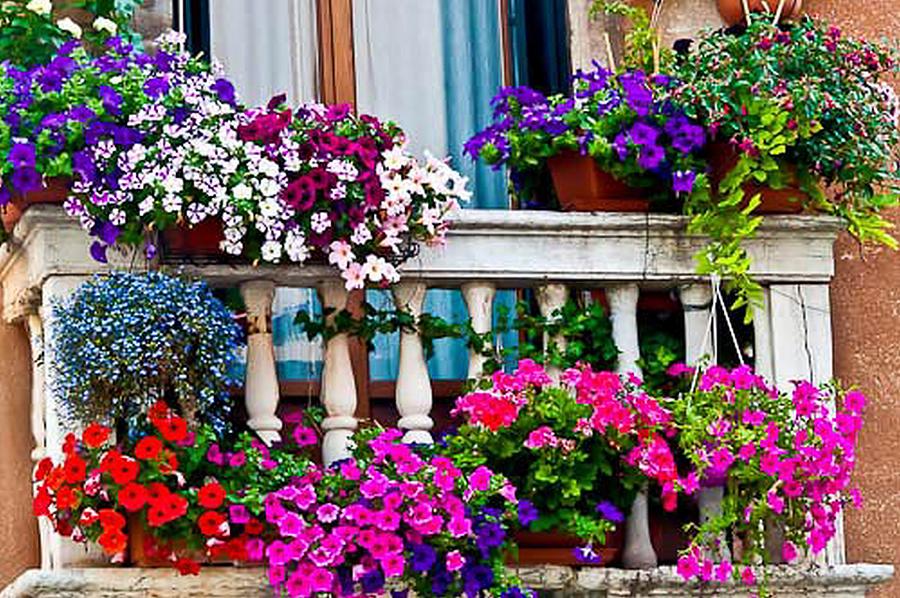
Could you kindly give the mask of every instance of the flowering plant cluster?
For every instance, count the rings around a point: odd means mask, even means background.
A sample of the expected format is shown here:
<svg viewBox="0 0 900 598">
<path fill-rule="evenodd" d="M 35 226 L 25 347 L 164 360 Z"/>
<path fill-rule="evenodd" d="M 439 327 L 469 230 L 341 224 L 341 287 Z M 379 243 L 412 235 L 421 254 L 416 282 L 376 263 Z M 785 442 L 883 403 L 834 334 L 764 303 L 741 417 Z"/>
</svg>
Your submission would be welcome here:
<svg viewBox="0 0 900 598">
<path fill-rule="evenodd" d="M 750 565 L 760 560 L 793 562 L 802 553 L 819 554 L 835 534 L 837 517 L 847 503 L 860 504 L 859 491 L 851 487 L 850 477 L 856 461 L 855 446 L 867 398 L 859 391 L 845 391 L 834 385 L 818 387 L 806 381 L 796 382 L 791 393 L 781 393 L 745 365 L 732 370 L 712 366 L 699 375 L 696 389 L 668 402 L 678 434 L 677 445 L 698 471 L 702 483 L 726 485 L 722 512 L 693 529 L 691 545 L 679 559 L 678 572 L 687 579 L 693 578 L 726 580 L 735 574 L 751 585 L 756 581 Z M 745 565 L 736 569 L 728 559 L 715 564 L 713 557 L 722 553 L 722 540 L 729 531 L 736 540 L 736 561 Z M 765 533 L 782 529 L 785 538 L 779 554 L 770 555 Z M 677 364 L 672 373 L 694 376 L 693 369 Z"/>
<path fill-rule="evenodd" d="M 251 111 L 252 118 L 237 129 L 240 140 L 253 143 L 284 177 L 280 191 L 258 204 L 254 226 L 265 238 L 261 246 L 261 258 L 268 262 L 288 261 L 301 264 L 311 259 L 325 260 L 339 269 L 348 289 L 360 289 L 368 282 L 385 285 L 399 280 L 396 265 L 414 253 L 417 241 L 440 245 L 448 227 L 447 215 L 470 197 L 465 178 L 442 161 L 429 156 L 423 165 L 405 150 L 405 139 L 401 130 L 392 123 L 383 123 L 373 116 L 352 114 L 348 105 L 330 106 L 308 104 L 291 111 L 282 105 L 283 97 L 275 97 L 264 110 Z M 233 226 L 226 218 L 226 238 L 239 237 L 243 224 Z M 230 253 L 240 252 L 240 244 L 225 246 Z"/>
<path fill-rule="evenodd" d="M 887 80 L 897 69 L 896 53 L 891 49 L 843 35 L 839 29 L 807 17 L 784 29 L 772 24 L 769 15 L 759 16 L 742 32 L 718 32 L 703 38 L 675 71 L 681 82 L 672 95 L 688 114 L 706 124 L 715 140 L 736 152 L 737 160 L 713 196 L 697 196 L 686 209 L 694 216 L 693 229 L 714 239 L 708 250 L 699 255 L 702 271 L 717 273 L 748 296 L 759 290 L 745 275 L 750 261 L 740 242 L 754 233 L 760 218 L 754 218 L 755 203 L 745 200 L 747 182 L 774 188 L 799 187 L 809 198 L 796 197 L 816 210 L 840 216 L 858 239 L 897 246 L 880 211 L 897 203 L 897 149 L 900 145 L 900 104 Z"/>
<path fill-rule="evenodd" d="M 508 543 L 507 524 L 516 516 L 515 490 L 504 477 L 483 466 L 466 475 L 447 457 L 430 455 L 400 441 L 401 432 L 372 430 L 357 434 L 355 456 L 325 469 L 314 465 L 290 484 L 270 494 L 265 501 L 266 520 L 278 530 L 277 539 L 268 544 L 266 552 L 270 581 L 277 591 L 295 598 L 321 595 L 352 596 L 404 595 L 411 590 L 418 596 L 500 596 L 511 598 L 528 596 L 504 568 L 504 550 Z"/>
<path fill-rule="evenodd" d="M 199 572 L 201 560 L 217 558 L 261 562 L 265 545 L 262 497 L 302 471 L 309 461 L 304 457 L 273 450 L 245 434 L 237 441 L 234 452 L 225 453 L 215 441 L 216 433 L 209 425 L 190 430 L 188 422 L 159 401 L 146 414 L 151 429 L 128 448 L 125 444 L 114 445 L 112 429 L 96 422 L 87 426 L 79 439 L 73 434 L 67 435 L 58 460 L 47 457 L 39 463 L 35 473 L 37 488 L 33 504 L 35 515 L 49 519 L 58 533 L 79 542 L 96 541 L 113 562 L 123 562 L 134 526 L 141 525 L 146 531 L 144 551 L 170 563 L 183 574 Z"/>
<path fill-rule="evenodd" d="M 562 386 L 554 386 L 545 370 L 530 360 L 521 360 L 515 373 L 496 372 L 487 385 L 458 399 L 454 413 L 462 416 L 464 423 L 457 432 L 446 439 L 447 452 L 463 469 L 488 465 L 508 478 L 519 489 L 519 524 L 534 531 L 559 530 L 579 536 L 587 543 L 575 553 L 588 563 L 599 560 L 593 546 L 604 542 L 606 534 L 624 521 L 623 510 L 629 509 L 636 492 L 650 479 L 662 487 L 664 507 L 674 510 L 679 489 L 691 492 L 696 488 L 696 477 L 679 478 L 674 459 L 663 434 L 671 427 L 671 415 L 659 403 L 641 390 L 638 379 L 624 380 L 612 372 L 595 372 L 588 366 L 567 369 L 562 375 Z"/>
<path fill-rule="evenodd" d="M 0 39 L 0 63 L 7 63 L 24 68 L 48 63 L 59 46 L 73 39 L 81 39 L 93 46 L 99 46 L 114 34 L 136 43 L 140 38 L 130 27 L 135 10 L 144 0 L 75 0 L 67 3 L 65 14 L 77 15 L 79 23 L 71 17 L 55 14 L 52 0 L 19 0 L 0 4 L 0 26 L 4 34 Z"/>
<path fill-rule="evenodd" d="M 170 396 L 177 401 L 186 417 L 211 423 L 221 430 L 228 428 L 231 409 L 230 388 L 240 382 L 235 377 L 237 369 L 239 330 L 227 308 L 215 297 L 205 283 L 187 281 L 157 272 L 141 274 L 114 272 L 107 275 L 99 275 L 83 284 L 71 297 L 55 305 L 53 315 L 55 325 L 52 343 L 54 354 L 54 392 L 63 398 L 64 414 L 72 420 L 85 424 L 91 421 L 135 420 L 159 399 Z"/>
<path fill-rule="evenodd" d="M 629 70 L 616 74 L 596 64 L 595 70 L 575 73 L 572 96 L 558 95 L 549 98 L 528 87 L 504 88 L 492 101 L 495 122 L 466 142 L 466 152 L 475 159 L 480 158 L 493 165 L 508 165 L 515 171 L 532 171 L 563 151 L 576 151 L 594 158 L 601 169 L 633 186 L 648 188 L 648 194 L 661 189 L 661 197 L 689 196 L 697 189 L 705 187 L 705 163 L 699 154 L 706 142 L 706 131 L 701 125 L 686 116 L 684 109 L 671 101 L 672 79 L 665 75 L 647 75 L 643 70 Z"/>
</svg>

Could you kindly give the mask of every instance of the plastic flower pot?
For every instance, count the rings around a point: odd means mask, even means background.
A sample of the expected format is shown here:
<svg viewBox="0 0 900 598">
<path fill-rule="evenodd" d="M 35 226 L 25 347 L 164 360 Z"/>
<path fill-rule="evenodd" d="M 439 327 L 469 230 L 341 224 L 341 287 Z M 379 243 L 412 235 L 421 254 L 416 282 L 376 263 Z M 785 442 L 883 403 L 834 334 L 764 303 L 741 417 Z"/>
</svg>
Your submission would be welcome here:
<svg viewBox="0 0 900 598">
<path fill-rule="evenodd" d="M 45 187 L 23 194 L 14 194 L 7 205 L 2 210 L 2 222 L 6 231 L 10 233 L 30 206 L 38 204 L 52 204 L 59 205 L 63 204 L 69 192 L 70 179 L 61 177 L 48 179 Z"/>
<path fill-rule="evenodd" d="M 566 151 L 549 159 L 548 163 L 556 193 L 563 211 L 588 212 L 596 211 L 649 212 L 649 204 L 644 190 L 627 185 L 599 168 L 595 160 L 589 156 L 584 156 L 574 151 Z"/>
<path fill-rule="evenodd" d="M 624 524 L 618 526 L 615 530 L 607 535 L 606 542 L 602 545 L 594 545 L 593 549 L 600 557 L 600 562 L 595 564 L 586 563 L 578 559 L 575 554 L 575 549 L 584 546 L 585 542 L 576 536 L 559 532 L 541 532 L 519 531 L 514 533 L 514 540 L 518 547 L 518 558 L 511 554 L 508 560 L 508 564 L 523 565 L 534 565 L 547 564 L 565 566 L 610 566 L 619 562 L 624 543 Z"/>
<path fill-rule="evenodd" d="M 729 25 L 734 25 L 744 21 L 745 17 L 742 0 L 718 0 L 718 9 L 723 19 Z M 795 18 L 800 14 L 802 7 L 802 0 L 786 0 L 782 12 L 781 20 L 783 21 Z M 748 5 L 751 12 L 761 12 L 766 11 L 766 4 L 768 4 L 769 10 L 773 13 L 777 10 L 778 0 L 768 0 L 767 3 L 762 0 L 748 0 Z"/>
<path fill-rule="evenodd" d="M 776 189 L 753 183 L 744 184 L 745 201 L 760 193 L 760 204 L 754 211 L 759 214 L 797 214 L 804 211 L 804 202 L 808 199 L 808 195 L 795 184 L 780 189 Z M 710 145 L 708 149 L 710 158 L 711 180 L 714 189 L 718 188 L 722 180 L 734 167 L 737 163 L 739 158 L 735 149 L 727 143 L 717 142 Z"/>
<path fill-rule="evenodd" d="M 209 259 L 223 257 L 224 253 L 219 246 L 224 238 L 224 231 L 222 222 L 215 218 L 208 218 L 193 226 L 177 226 L 169 227 L 162 231 L 162 245 L 164 254 L 168 258 L 205 258 Z"/>
</svg>

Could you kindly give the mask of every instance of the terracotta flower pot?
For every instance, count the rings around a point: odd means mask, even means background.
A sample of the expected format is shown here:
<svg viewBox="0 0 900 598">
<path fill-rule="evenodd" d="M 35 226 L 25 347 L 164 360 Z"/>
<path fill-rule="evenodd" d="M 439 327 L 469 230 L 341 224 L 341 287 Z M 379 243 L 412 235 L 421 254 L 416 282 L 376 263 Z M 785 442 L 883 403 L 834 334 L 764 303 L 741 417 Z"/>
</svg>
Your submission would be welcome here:
<svg viewBox="0 0 900 598">
<path fill-rule="evenodd" d="M 804 202 L 808 199 L 808 195 L 800 189 L 796 181 L 781 189 L 774 189 L 754 183 L 745 183 L 744 188 L 745 196 L 747 201 L 758 193 L 761 201 L 755 212 L 759 214 L 797 214 L 804 211 Z M 738 155 L 733 147 L 725 143 L 718 142 L 710 145 L 708 149 L 710 160 L 712 189 L 717 189 L 722 180 L 734 167 L 738 161 Z"/>
<path fill-rule="evenodd" d="M 45 187 L 30 192 L 23 195 L 15 194 L 11 197 L 10 202 L 2 209 L 2 222 L 6 231 L 11 232 L 24 213 L 31 205 L 40 204 L 54 204 L 59 205 L 63 204 L 69 192 L 70 179 L 61 177 L 48 179 Z"/>
<path fill-rule="evenodd" d="M 162 244 L 165 255 L 170 258 L 186 257 L 195 258 L 213 258 L 220 257 L 224 254 L 220 247 L 220 243 L 224 238 L 223 224 L 218 219 L 208 218 L 193 226 L 177 226 L 166 228 L 162 233 Z"/>
<path fill-rule="evenodd" d="M 644 190 L 631 187 L 600 169 L 593 158 L 571 151 L 567 151 L 549 159 L 548 163 L 558 199 L 563 210 L 583 212 L 599 211 L 644 212 L 649 211 L 649 202 L 646 198 Z"/>
<path fill-rule="evenodd" d="M 578 560 L 574 553 L 574 549 L 585 545 L 584 541 L 575 536 L 557 532 L 537 532 L 519 531 L 514 534 L 514 539 L 518 547 L 518 559 L 511 555 L 508 560 L 509 564 L 524 565 L 533 565 L 546 564 L 566 566 L 588 566 L 583 562 Z M 593 566 L 609 566 L 617 563 L 620 557 L 624 543 L 624 525 L 619 525 L 615 531 L 607 535 L 606 542 L 603 546 L 594 546 L 594 550 L 600 555 L 601 559 L 600 563 Z"/>
<path fill-rule="evenodd" d="M 742 0 L 718 0 L 718 9 L 724 21 L 729 25 L 734 25 L 744 20 L 745 17 Z M 782 12 L 781 21 L 790 20 L 799 16 L 802 9 L 802 0 L 786 0 Z M 751 12 L 765 12 L 767 4 L 770 12 L 774 14 L 778 6 L 779 0 L 748 0 L 748 5 Z"/>
</svg>

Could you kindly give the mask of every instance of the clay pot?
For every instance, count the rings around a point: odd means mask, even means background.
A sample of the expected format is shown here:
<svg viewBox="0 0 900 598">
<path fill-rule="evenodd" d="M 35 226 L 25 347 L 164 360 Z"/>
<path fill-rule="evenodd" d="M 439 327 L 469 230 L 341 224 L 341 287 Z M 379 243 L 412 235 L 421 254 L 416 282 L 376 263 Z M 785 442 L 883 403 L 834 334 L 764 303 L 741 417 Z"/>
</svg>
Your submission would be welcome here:
<svg viewBox="0 0 900 598">
<path fill-rule="evenodd" d="M 754 183 L 746 183 L 744 187 L 745 197 L 747 201 L 755 195 L 760 194 L 760 205 L 756 208 L 755 213 L 762 214 L 797 214 L 804 211 L 804 202 L 808 199 L 808 195 L 800 189 L 795 179 L 792 184 L 780 189 L 774 189 Z M 718 188 L 721 181 L 734 167 L 739 159 L 736 150 L 726 143 L 717 142 L 708 146 L 708 154 L 710 158 L 711 182 L 714 190 Z"/>
<path fill-rule="evenodd" d="M 724 21 L 729 25 L 734 25 L 744 21 L 745 17 L 742 0 L 718 0 L 718 9 Z M 767 5 L 773 19 L 780 0 L 748 0 L 748 5 L 751 12 L 766 12 Z M 793 19 L 800 15 L 802 8 L 802 0 L 786 0 L 782 12 L 781 20 L 785 21 Z"/>
<path fill-rule="evenodd" d="M 557 532 L 537 532 L 519 531 L 514 534 L 514 539 L 518 547 L 518 559 L 511 555 L 507 563 L 517 565 L 537 565 L 546 564 L 564 566 L 589 566 L 575 558 L 573 550 L 578 547 L 584 546 L 585 542 L 575 536 Z M 618 563 L 624 543 L 624 525 L 620 525 L 614 532 L 607 535 L 606 542 L 603 546 L 594 546 L 594 550 L 601 556 L 601 562 L 597 566 L 608 566 Z"/>
<path fill-rule="evenodd" d="M 549 159 L 548 163 L 559 203 L 564 211 L 589 212 L 596 211 L 645 212 L 649 211 L 649 201 L 645 198 L 646 194 L 644 190 L 628 186 L 611 175 L 601 170 L 594 159 L 574 151 L 566 151 Z"/>
<path fill-rule="evenodd" d="M 223 255 L 220 244 L 224 237 L 223 225 L 218 219 L 208 218 L 193 226 L 177 226 L 166 228 L 162 233 L 162 242 L 163 250 L 167 258 L 187 257 L 192 258 L 217 258 Z"/>
<path fill-rule="evenodd" d="M 31 205 L 40 204 L 49 204 L 62 205 L 68 195 L 70 180 L 62 177 L 48 179 L 44 187 L 22 195 L 16 194 L 11 197 L 10 202 L 2 209 L 2 220 L 4 228 L 7 232 L 11 232 L 24 213 Z"/>
</svg>

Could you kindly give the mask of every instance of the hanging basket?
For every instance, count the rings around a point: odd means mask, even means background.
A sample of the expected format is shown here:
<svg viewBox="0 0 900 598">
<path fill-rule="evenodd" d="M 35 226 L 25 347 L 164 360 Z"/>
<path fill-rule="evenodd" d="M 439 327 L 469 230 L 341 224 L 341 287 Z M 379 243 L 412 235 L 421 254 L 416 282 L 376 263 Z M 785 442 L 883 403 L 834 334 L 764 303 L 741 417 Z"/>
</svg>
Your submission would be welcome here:
<svg viewBox="0 0 900 598">
<path fill-rule="evenodd" d="M 731 26 L 738 24 L 745 21 L 745 15 L 742 0 L 718 0 L 718 10 L 724 21 Z M 766 12 L 771 13 L 770 19 L 774 18 L 774 13 L 777 9 L 779 0 L 748 0 L 748 4 L 750 12 Z M 781 17 L 781 21 L 789 21 L 799 16 L 802 9 L 802 0 L 786 0 L 783 7 Z"/>
</svg>

